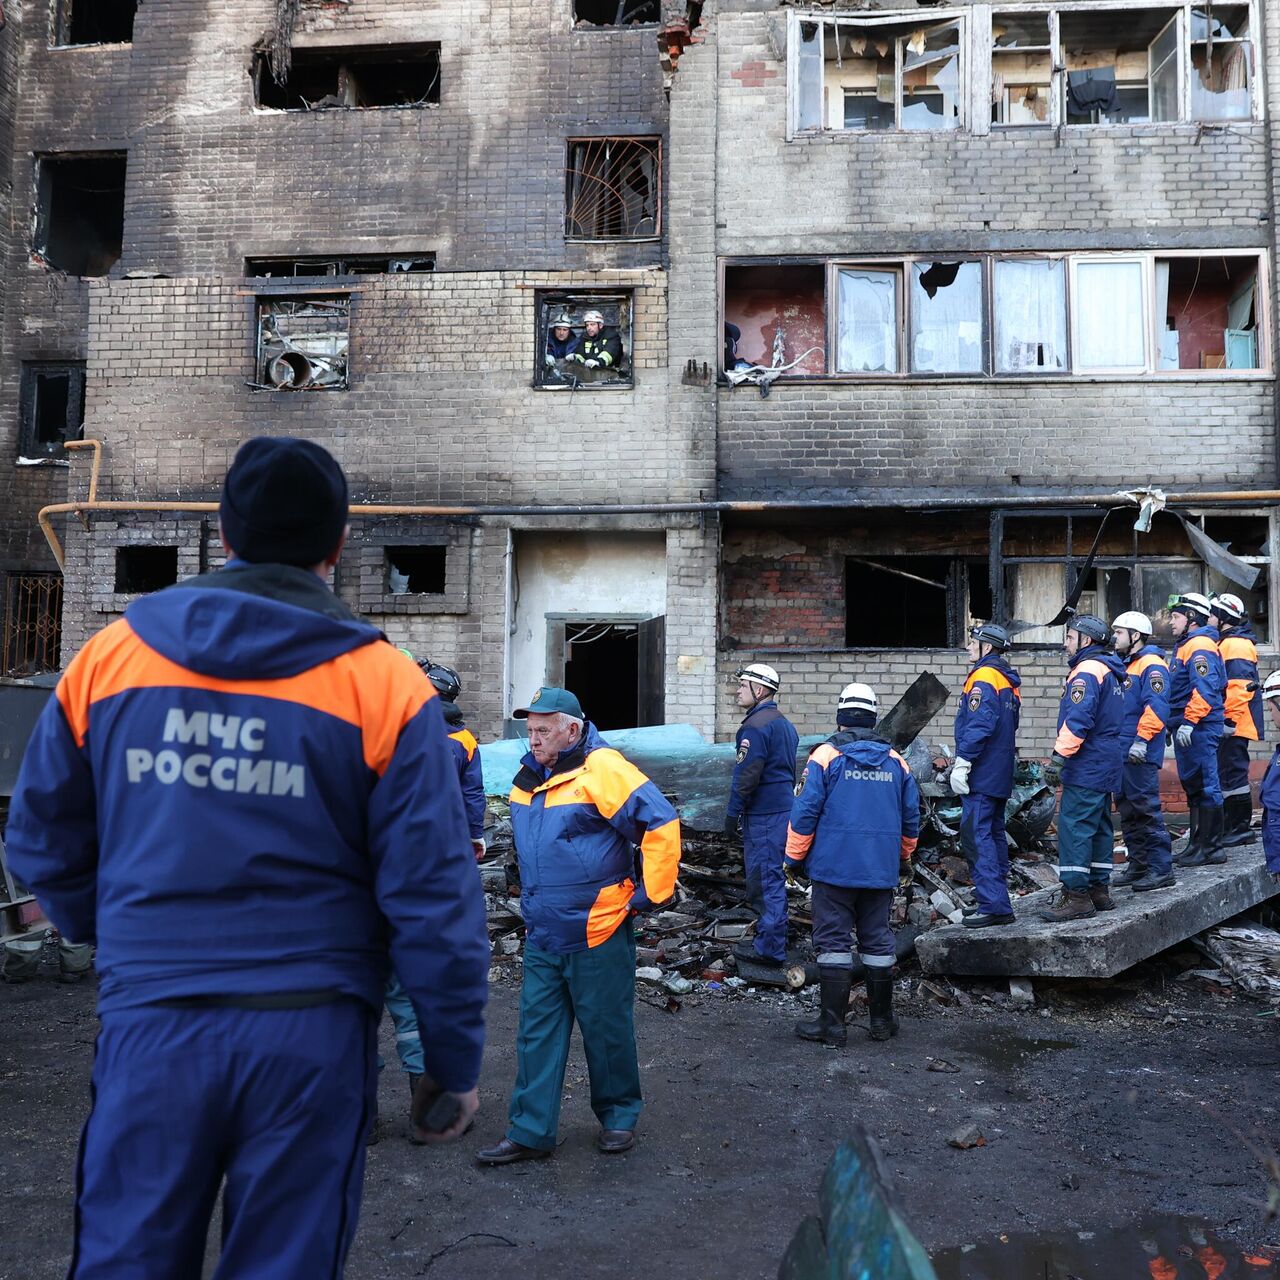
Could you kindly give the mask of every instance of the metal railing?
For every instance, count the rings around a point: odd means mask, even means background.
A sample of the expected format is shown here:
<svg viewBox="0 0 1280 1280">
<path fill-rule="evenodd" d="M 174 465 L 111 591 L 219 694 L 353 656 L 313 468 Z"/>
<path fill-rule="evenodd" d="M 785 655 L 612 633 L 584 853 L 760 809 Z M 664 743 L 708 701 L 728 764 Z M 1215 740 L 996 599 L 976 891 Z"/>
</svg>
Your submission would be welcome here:
<svg viewBox="0 0 1280 1280">
<path fill-rule="evenodd" d="M 0 630 L 0 676 L 19 677 L 59 670 L 63 577 L 57 572 L 11 572 L 3 576 L 3 615 Z"/>
</svg>

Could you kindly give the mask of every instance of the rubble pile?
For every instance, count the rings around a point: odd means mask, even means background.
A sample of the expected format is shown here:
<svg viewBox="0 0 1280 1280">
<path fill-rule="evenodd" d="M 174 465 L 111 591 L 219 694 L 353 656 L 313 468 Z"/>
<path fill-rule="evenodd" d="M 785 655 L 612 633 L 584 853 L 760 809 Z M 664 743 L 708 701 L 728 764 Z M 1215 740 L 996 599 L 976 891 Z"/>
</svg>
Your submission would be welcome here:
<svg viewBox="0 0 1280 1280">
<path fill-rule="evenodd" d="M 1206 931 L 1190 940 L 1195 949 L 1211 962 L 1214 967 L 1188 969 L 1178 977 L 1180 981 L 1199 980 L 1222 987 L 1236 987 L 1247 996 L 1280 1006 L 1280 932 L 1260 925 L 1243 915 Z"/>
</svg>

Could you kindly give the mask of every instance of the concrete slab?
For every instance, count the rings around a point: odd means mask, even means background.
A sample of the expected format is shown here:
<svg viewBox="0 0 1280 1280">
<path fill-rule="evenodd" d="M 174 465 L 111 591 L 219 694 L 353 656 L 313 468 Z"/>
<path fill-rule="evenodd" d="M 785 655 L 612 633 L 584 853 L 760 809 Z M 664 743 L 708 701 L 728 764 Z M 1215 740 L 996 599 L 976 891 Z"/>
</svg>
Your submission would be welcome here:
<svg viewBox="0 0 1280 1280">
<path fill-rule="evenodd" d="M 1229 850 L 1227 864 L 1201 868 L 1176 868 L 1177 886 L 1141 895 L 1125 889 L 1114 890 L 1115 910 L 1065 924 L 1049 924 L 1036 919 L 1037 912 L 1050 903 L 1056 890 L 1039 891 L 1015 900 L 1017 924 L 985 930 L 971 930 L 949 925 L 921 934 L 916 943 L 923 971 L 956 975 L 1103 978 L 1114 976 L 1137 963 L 1278 893 L 1265 868 L 1260 842 Z"/>
</svg>

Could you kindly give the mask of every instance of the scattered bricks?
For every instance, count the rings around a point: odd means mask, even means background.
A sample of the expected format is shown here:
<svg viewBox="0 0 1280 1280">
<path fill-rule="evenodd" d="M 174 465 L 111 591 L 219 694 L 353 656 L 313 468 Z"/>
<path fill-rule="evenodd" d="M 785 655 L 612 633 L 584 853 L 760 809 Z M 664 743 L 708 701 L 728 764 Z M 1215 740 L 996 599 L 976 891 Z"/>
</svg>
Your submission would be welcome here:
<svg viewBox="0 0 1280 1280">
<path fill-rule="evenodd" d="M 973 1123 L 968 1123 L 955 1130 L 947 1139 L 948 1145 L 961 1150 L 965 1150 L 987 1145 L 985 1137 L 977 1125 Z"/>
</svg>

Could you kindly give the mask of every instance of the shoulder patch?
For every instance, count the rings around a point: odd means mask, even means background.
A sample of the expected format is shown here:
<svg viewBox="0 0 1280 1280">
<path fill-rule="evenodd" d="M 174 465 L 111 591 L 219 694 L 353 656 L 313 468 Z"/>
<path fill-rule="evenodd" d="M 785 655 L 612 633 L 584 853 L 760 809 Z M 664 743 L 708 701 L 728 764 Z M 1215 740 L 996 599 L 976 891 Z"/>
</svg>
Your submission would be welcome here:
<svg viewBox="0 0 1280 1280">
<path fill-rule="evenodd" d="M 737 763 L 742 763 L 746 758 L 748 754 L 750 746 L 750 739 L 744 738 L 740 741 L 736 757 Z"/>
<path fill-rule="evenodd" d="M 979 709 L 981 702 L 981 693 L 976 687 L 968 697 L 968 708 L 970 712 L 975 712 Z"/>
<path fill-rule="evenodd" d="M 1193 666 L 1197 675 L 1203 678 L 1208 676 L 1209 671 L 1209 664 L 1207 658 L 1201 653 L 1196 653 L 1193 659 Z"/>
<path fill-rule="evenodd" d="M 1165 690 L 1165 680 L 1163 674 L 1153 674 L 1150 678 L 1150 686 L 1153 692 L 1157 694 L 1162 694 Z"/>
<path fill-rule="evenodd" d="M 1086 689 L 1083 683 L 1077 682 L 1071 684 L 1069 691 L 1070 701 L 1075 704 L 1081 703 L 1085 697 Z"/>
<path fill-rule="evenodd" d="M 1133 682 L 1132 677 L 1126 676 L 1123 682 L 1123 688 L 1127 693 L 1132 687 Z"/>
</svg>

